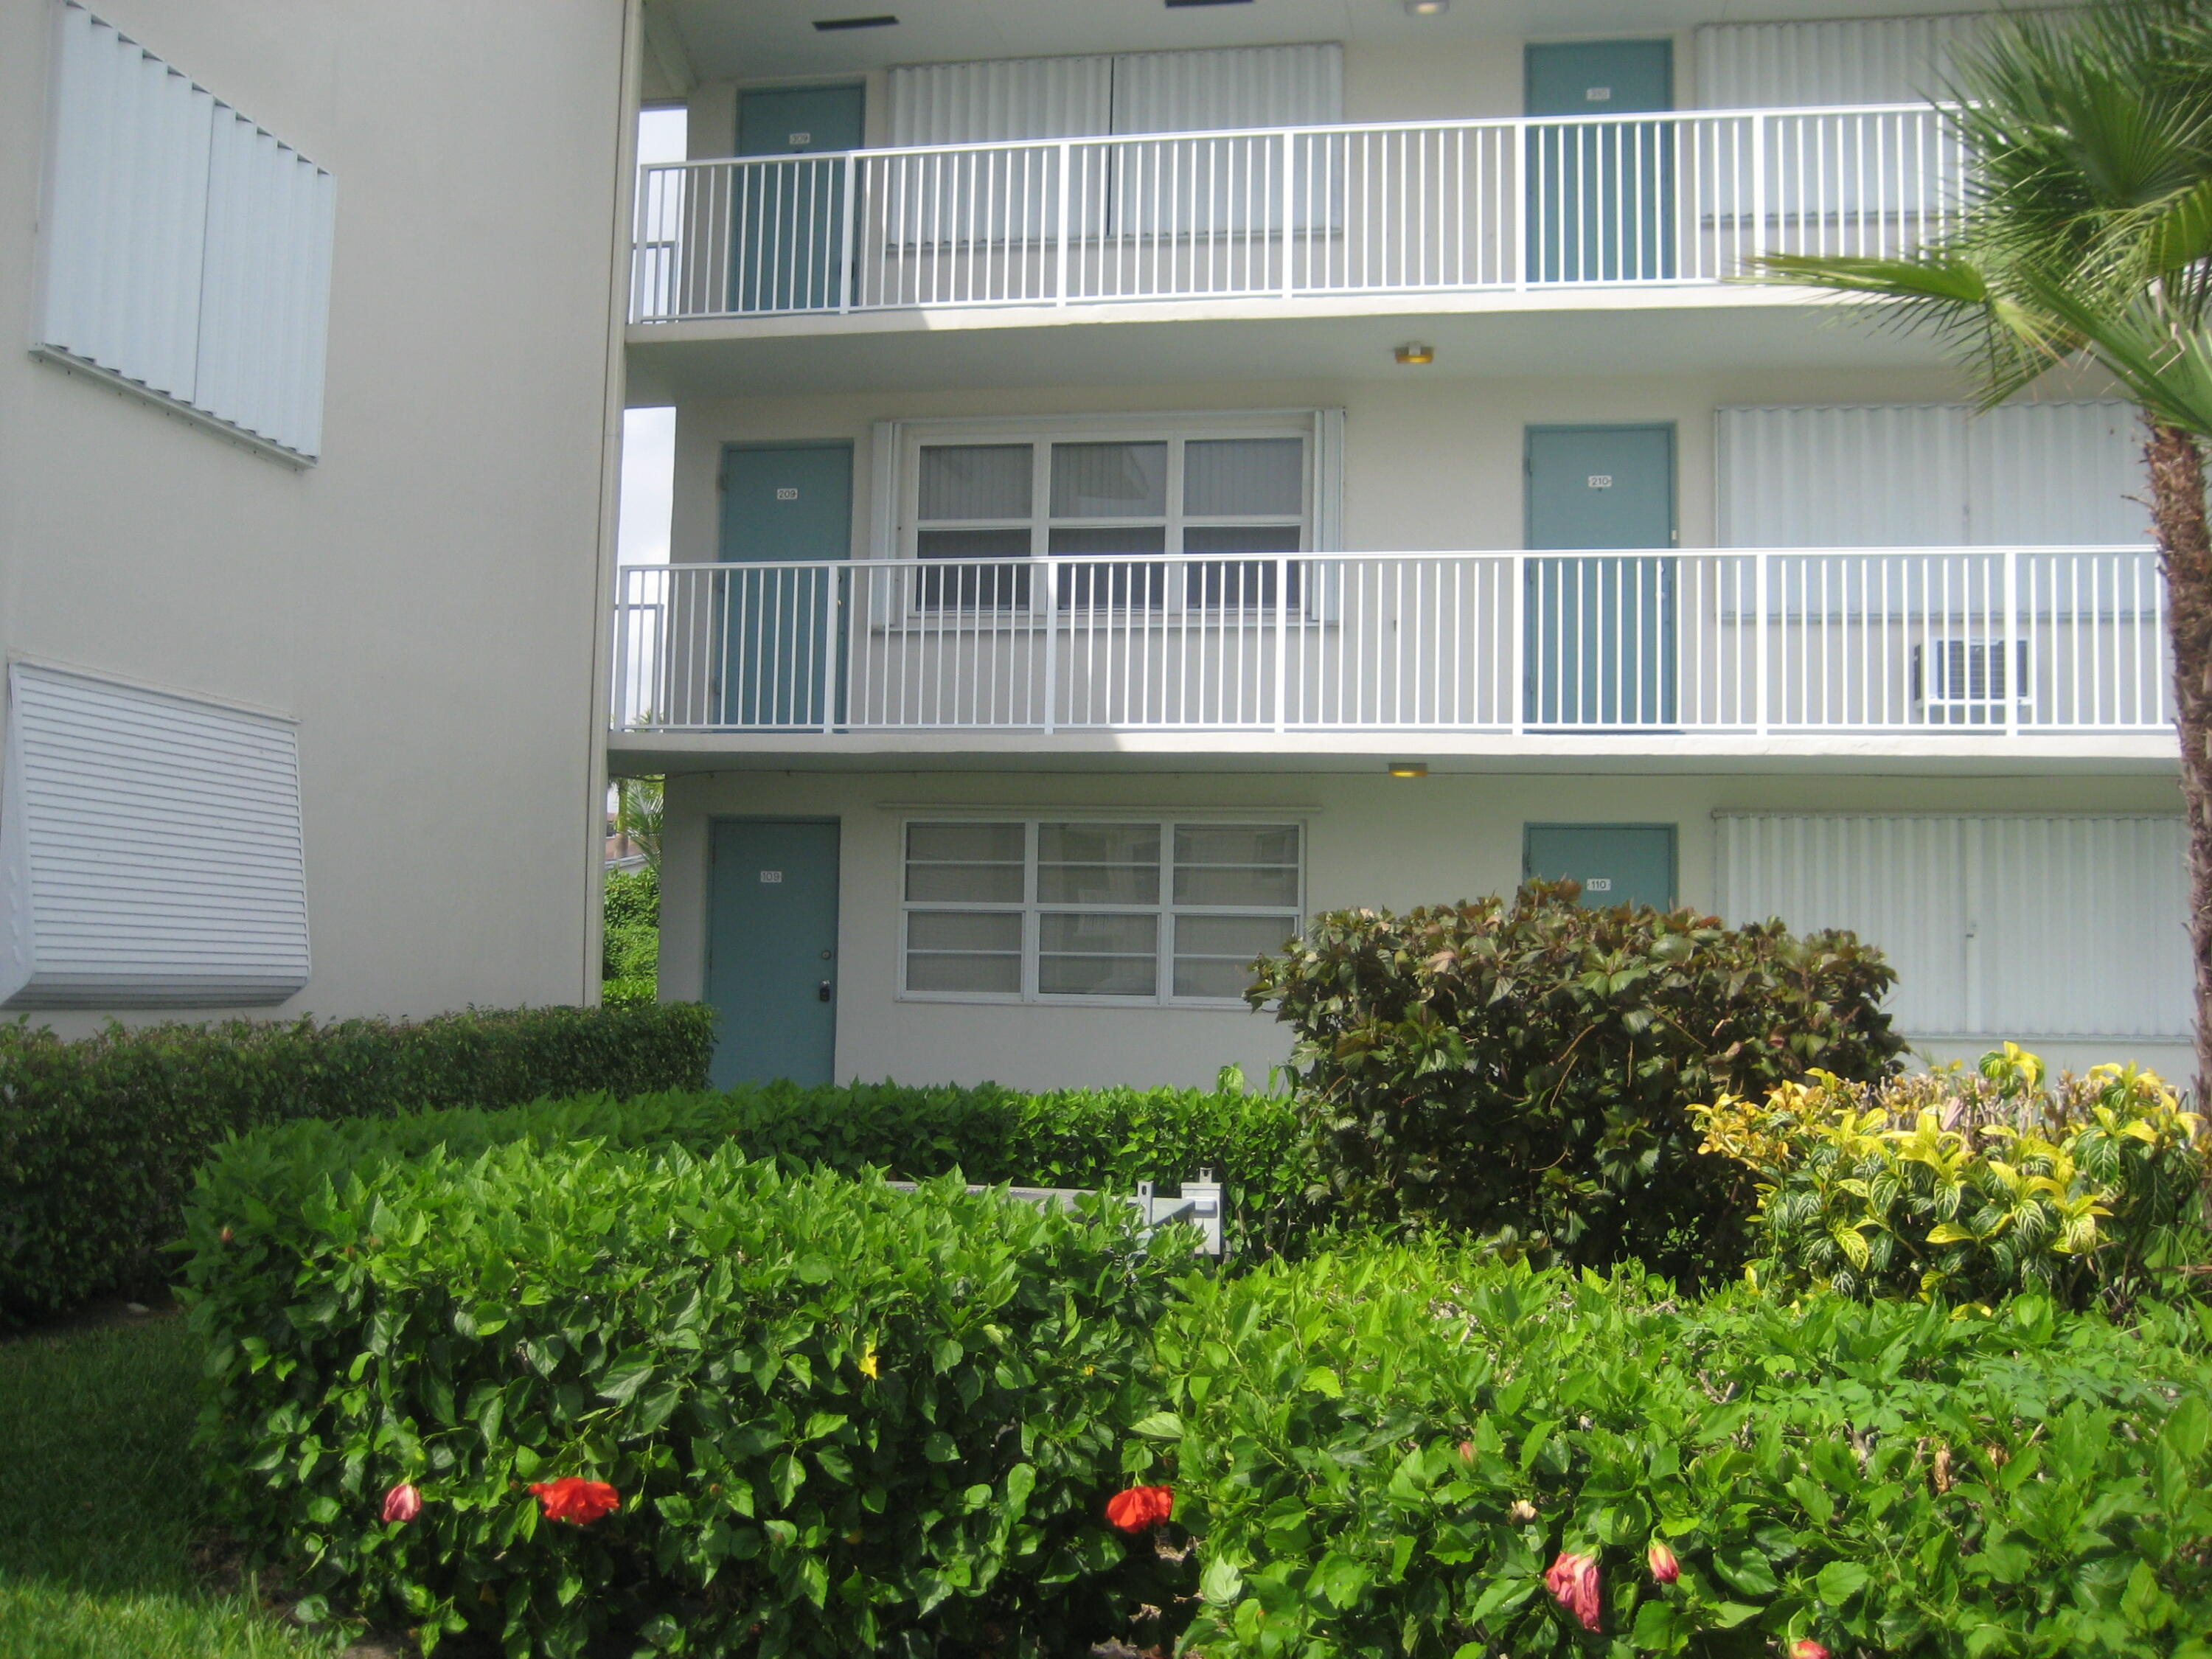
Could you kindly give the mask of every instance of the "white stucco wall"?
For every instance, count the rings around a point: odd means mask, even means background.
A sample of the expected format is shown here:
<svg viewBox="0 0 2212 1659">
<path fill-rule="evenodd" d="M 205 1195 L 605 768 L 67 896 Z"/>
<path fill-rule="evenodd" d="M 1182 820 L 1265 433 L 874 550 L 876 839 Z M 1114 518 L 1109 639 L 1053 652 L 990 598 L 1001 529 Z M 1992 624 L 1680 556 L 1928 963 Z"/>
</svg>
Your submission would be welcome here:
<svg viewBox="0 0 2212 1659">
<path fill-rule="evenodd" d="M 664 863 L 661 994 L 673 999 L 702 994 L 707 824 L 716 816 L 833 818 L 841 825 L 840 958 L 836 1076 L 920 1083 L 991 1079 L 1019 1087 L 1207 1083 L 1229 1062 L 1256 1080 L 1287 1056 L 1287 1034 L 1264 1016 L 1197 1009 L 1066 1007 L 908 1001 L 899 997 L 900 824 L 915 806 L 979 805 L 1015 811 L 1090 805 L 1122 811 L 1237 807 L 1294 811 L 1306 822 L 1309 911 L 1365 905 L 1400 908 L 1511 890 L 1520 881 L 1523 825 L 1529 821 L 1667 823 L 1677 825 L 1680 901 L 1696 907 L 1713 902 L 1716 810 L 2177 811 L 2179 790 L 2170 780 L 2137 777 L 1959 780 L 1849 775 L 1635 776 L 1433 775 L 1420 781 L 1392 781 L 1378 767 L 1363 775 L 1104 773 L 733 773 L 672 779 Z M 2048 1042 L 2040 1050 L 2055 1066 L 2131 1060 L 2185 1078 L 2191 1057 L 2182 1046 Z M 1973 1058 L 1982 1044 L 1928 1044 L 1928 1059 Z M 2052 949 L 2064 949 L 2062 925 L 2053 927 Z"/>
<path fill-rule="evenodd" d="M 304 472 L 273 463 L 131 397 L 28 358 L 50 0 L 0 0 L 0 337 L 16 343 L 0 353 L 0 641 L 9 653 L 263 707 L 299 721 L 314 978 L 284 1012 L 420 1014 L 464 1005 L 570 1001 L 596 994 L 595 895 L 599 832 L 594 753 L 611 284 L 624 99 L 624 0 L 534 0 L 526 18 L 489 0 L 96 0 L 95 12 L 332 172 L 337 204 L 323 460 Z"/>
</svg>

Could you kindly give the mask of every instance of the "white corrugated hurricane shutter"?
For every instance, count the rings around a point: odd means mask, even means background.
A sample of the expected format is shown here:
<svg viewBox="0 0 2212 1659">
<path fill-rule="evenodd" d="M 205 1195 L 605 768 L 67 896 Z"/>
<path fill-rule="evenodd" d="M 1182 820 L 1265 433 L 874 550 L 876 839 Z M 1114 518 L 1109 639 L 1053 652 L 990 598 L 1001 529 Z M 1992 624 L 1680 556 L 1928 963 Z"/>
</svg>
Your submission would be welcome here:
<svg viewBox="0 0 2212 1659">
<path fill-rule="evenodd" d="M 306 986 L 310 970 L 296 735 L 283 720 L 18 663 L 10 667 L 6 763 L 0 800 L 0 999 L 11 1007 L 149 1007 L 246 1006 L 279 1002 Z"/>
<path fill-rule="evenodd" d="M 1116 133 L 1178 132 L 1337 124 L 1342 120 L 1342 47 L 1334 43 L 1127 54 L 1115 59 L 1113 88 L 1113 131 Z"/>
<path fill-rule="evenodd" d="M 93 370 L 297 459 L 319 453 L 335 191 L 329 174 L 71 0 L 57 8 L 36 348 L 41 355 Z"/>
<path fill-rule="evenodd" d="M 889 122 L 892 144 L 904 146 L 1331 124 L 1342 120 L 1342 48 L 1335 43 L 982 61 L 894 67 L 889 76 Z"/>
<path fill-rule="evenodd" d="M 1814 21 L 1703 25 L 1695 30 L 1693 52 L 1697 106 L 1710 109 L 1743 109 L 1835 105 L 1879 105 L 1922 101 L 1942 95 L 1956 49 L 1972 41 L 1988 27 L 1993 14 L 1984 13 Z"/>
<path fill-rule="evenodd" d="M 896 147 L 1104 135 L 1111 130 L 1113 58 L 1094 55 L 897 66 L 890 70 L 888 102 L 890 143 Z"/>
<path fill-rule="evenodd" d="M 2178 815 L 2063 814 L 1818 814 L 1717 813 L 1717 892 L 1723 917 L 1735 925 L 1779 915 L 1794 931 L 1846 927 L 1884 951 L 1900 975 L 1890 1006 L 1899 1030 L 1915 1038 L 2188 1040 L 2193 1015 L 2185 917 L 2184 823 Z"/>
<path fill-rule="evenodd" d="M 1723 408 L 1716 413 L 1717 540 L 1727 547 L 1773 547 L 2130 545 L 2147 541 L 2150 529 L 2140 498 L 2147 494 L 2135 413 L 2124 402 L 2095 401 L 2008 405 L 1980 416 L 1962 405 L 1911 404 Z"/>
</svg>

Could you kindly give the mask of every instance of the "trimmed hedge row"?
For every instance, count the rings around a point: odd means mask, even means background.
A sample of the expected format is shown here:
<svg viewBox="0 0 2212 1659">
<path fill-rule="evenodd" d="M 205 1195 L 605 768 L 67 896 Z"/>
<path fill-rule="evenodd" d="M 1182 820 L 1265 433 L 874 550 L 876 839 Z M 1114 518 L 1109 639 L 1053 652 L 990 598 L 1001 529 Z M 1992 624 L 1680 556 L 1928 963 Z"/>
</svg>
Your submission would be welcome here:
<svg viewBox="0 0 2212 1659">
<path fill-rule="evenodd" d="M 617 1100 L 609 1096 L 541 1101 L 500 1111 L 456 1109 L 425 1113 L 388 1124 L 297 1123 L 259 1138 L 334 1170 L 419 1155 L 441 1146 L 453 1158 L 474 1157 L 491 1148 L 526 1141 L 543 1152 L 589 1140 L 619 1148 L 682 1148 L 701 1157 L 733 1144 L 750 1157 L 775 1159 L 789 1170 L 878 1170 L 895 1177 L 923 1181 L 959 1171 L 969 1182 L 1133 1191 L 1139 1180 L 1157 1180 L 1164 1192 L 1209 1166 L 1227 1183 L 1225 1230 L 1231 1244 L 1272 1242 L 1311 1182 L 1298 1120 L 1289 1097 L 1222 1091 L 1103 1089 L 1024 1095 L 994 1085 L 915 1087 L 889 1084 L 811 1087 L 781 1082 L 715 1092 L 673 1091 Z"/>
<path fill-rule="evenodd" d="M 710 1012 L 695 1004 L 611 1010 L 564 1007 L 463 1012 L 410 1024 L 362 1019 L 120 1028 L 78 1042 L 24 1024 L 0 1026 L 0 1316 L 52 1315 L 105 1291 L 154 1285 L 166 1276 L 161 1254 L 181 1232 L 180 1208 L 196 1168 L 224 1138 L 283 1120 L 374 1118 L 421 1106 L 513 1104 L 544 1097 L 604 1091 L 623 1095 L 703 1085 L 713 1038 Z"/>
<path fill-rule="evenodd" d="M 1162 1563 L 1106 1526 L 1129 1431 L 1155 1408 L 1148 1341 L 1189 1261 L 1190 1236 L 1172 1229 L 1148 1251 L 1127 1207 L 1103 1199 L 1074 1215 L 936 1183 L 914 1194 L 824 1171 L 794 1176 L 726 1142 L 708 1154 L 583 1140 L 548 1158 L 534 1136 L 495 1133 L 526 1120 L 545 1133 L 614 1121 L 589 1106 L 446 1118 L 446 1148 L 419 1152 L 424 1120 L 283 1127 L 230 1145 L 202 1176 L 190 1217 L 189 1317 L 210 1347 L 198 1445 L 237 1534 L 300 1575 L 312 1620 L 331 1596 L 413 1627 L 426 1648 L 465 1630 L 500 1639 L 507 1651 L 574 1656 L 610 1634 L 641 1650 L 810 1655 L 1062 1654 L 1164 1602 Z"/>
<path fill-rule="evenodd" d="M 1178 1650 L 1218 1659 L 1432 1659 L 1685 1654 L 1754 1659 L 1810 1642 L 1828 1653 L 1942 1659 L 2095 1655 L 2212 1658 L 2212 1309 L 2146 1304 L 2130 1328 L 2023 1294 L 1994 1312 L 1813 1294 L 1801 1302 L 1738 1288 L 1700 1304 L 1655 1279 L 1531 1270 L 1469 1249 L 1373 1246 L 1217 1283 L 1194 1279 L 1159 1336 L 1158 1370 L 1178 1433 L 1146 1478 L 1174 1483 L 1176 1522 L 1199 1536 L 1204 1607 Z"/>
</svg>

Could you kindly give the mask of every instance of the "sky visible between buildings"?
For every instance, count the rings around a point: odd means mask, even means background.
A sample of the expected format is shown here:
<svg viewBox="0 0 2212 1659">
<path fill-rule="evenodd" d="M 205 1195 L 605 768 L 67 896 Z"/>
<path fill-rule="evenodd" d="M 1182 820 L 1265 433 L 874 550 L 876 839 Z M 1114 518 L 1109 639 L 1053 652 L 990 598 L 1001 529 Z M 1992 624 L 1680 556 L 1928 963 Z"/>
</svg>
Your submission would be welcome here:
<svg viewBox="0 0 2212 1659">
<path fill-rule="evenodd" d="M 618 558 L 622 563 L 666 562 L 670 550 L 675 418 L 672 407 L 629 409 L 624 416 L 620 514 L 618 523 Z M 643 110 L 640 116 L 637 159 L 641 165 L 685 160 L 687 151 L 687 110 L 678 107 Z"/>
</svg>

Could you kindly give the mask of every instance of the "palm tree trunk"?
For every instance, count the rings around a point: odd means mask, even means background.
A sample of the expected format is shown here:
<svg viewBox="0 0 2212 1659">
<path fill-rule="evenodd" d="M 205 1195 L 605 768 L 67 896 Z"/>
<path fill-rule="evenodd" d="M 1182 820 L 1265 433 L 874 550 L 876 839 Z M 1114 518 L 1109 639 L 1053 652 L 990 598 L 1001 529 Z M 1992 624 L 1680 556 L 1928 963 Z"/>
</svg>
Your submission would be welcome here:
<svg viewBox="0 0 2212 1659">
<path fill-rule="evenodd" d="M 2203 457 L 2196 439 L 2180 428 L 2153 422 L 2146 447 L 2155 531 L 2166 577 L 2182 784 L 2188 831 L 2189 928 L 2195 984 L 2197 1073 L 2193 1090 L 2200 1109 L 2212 1098 L 2212 526 L 2208 526 Z"/>
</svg>

